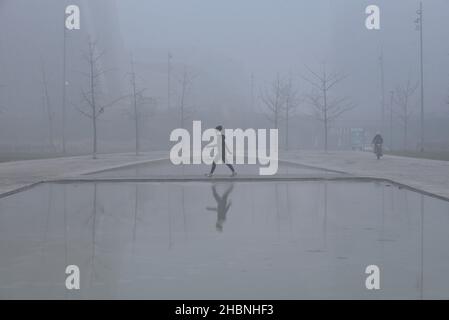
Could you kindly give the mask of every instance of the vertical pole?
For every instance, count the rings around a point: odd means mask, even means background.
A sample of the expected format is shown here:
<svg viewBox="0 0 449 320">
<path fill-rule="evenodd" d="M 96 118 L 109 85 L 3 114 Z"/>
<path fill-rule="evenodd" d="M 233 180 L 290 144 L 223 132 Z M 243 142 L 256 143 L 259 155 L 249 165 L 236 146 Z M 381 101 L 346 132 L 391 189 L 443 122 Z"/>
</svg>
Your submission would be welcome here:
<svg viewBox="0 0 449 320">
<path fill-rule="evenodd" d="M 421 137 L 420 142 L 420 152 L 424 152 L 424 85 L 423 64 L 423 11 L 422 2 L 420 2 L 419 14 L 419 18 L 420 24 L 419 23 L 420 37 L 420 66 L 421 88 L 421 103 L 420 128 L 420 133 Z"/>
<path fill-rule="evenodd" d="M 390 99 L 390 126 L 389 130 L 390 134 L 390 150 L 394 149 L 393 148 L 393 107 L 394 91 L 391 91 L 390 94 L 391 94 Z"/>
<path fill-rule="evenodd" d="M 424 297 L 424 195 L 421 194 L 420 203 L 421 223 L 421 242 L 420 267 L 420 298 L 423 299 Z"/>
<path fill-rule="evenodd" d="M 275 108 L 275 129 L 278 129 L 278 121 L 280 109 L 279 102 L 280 104 L 280 94 L 281 94 L 279 73 L 277 73 L 276 87 L 276 91 Z"/>
<path fill-rule="evenodd" d="M 325 137 L 324 136 L 325 145 L 324 147 L 325 149 L 326 154 L 328 150 L 328 119 L 327 114 L 328 110 L 327 103 L 327 83 L 326 72 L 324 68 L 323 75 L 322 87 L 323 93 L 323 102 L 324 104 L 323 108 L 324 114 L 324 125 Z"/>
<path fill-rule="evenodd" d="M 136 78 L 134 66 L 134 60 L 132 54 L 131 57 L 131 76 L 133 95 L 133 102 L 135 122 L 135 156 L 139 155 L 140 148 L 139 143 L 139 114 L 137 108 L 137 101 L 136 82 Z"/>
<path fill-rule="evenodd" d="M 181 128 L 184 128 L 184 105 L 186 90 L 188 78 L 187 80 L 187 71 L 186 67 L 184 67 L 182 84 L 182 88 L 180 106 L 180 111 L 181 115 L 180 124 Z"/>
<path fill-rule="evenodd" d="M 171 65 L 170 61 L 172 57 L 169 51 L 167 59 L 167 81 L 167 108 L 169 111 L 170 107 L 170 96 L 171 88 L 170 90 L 171 82 Z"/>
<path fill-rule="evenodd" d="M 94 70 L 94 62 L 95 64 L 94 56 L 94 52 L 95 48 L 93 43 L 89 42 L 90 75 L 91 95 L 91 100 L 93 112 L 92 111 L 93 129 L 94 138 L 93 145 L 93 159 L 97 159 L 97 122 L 96 124 L 97 116 L 96 104 L 95 93 L 95 87 L 94 83 L 95 79 Z"/>
<path fill-rule="evenodd" d="M 254 75 L 255 74 L 251 73 L 251 109 L 251 113 L 254 113 Z"/>
<path fill-rule="evenodd" d="M 286 106 L 286 149 L 288 152 L 289 148 L 289 116 L 291 104 L 292 92 L 292 79 L 291 74 L 290 72 L 289 77 L 288 88 Z"/>
<path fill-rule="evenodd" d="M 66 127 L 65 129 L 66 115 L 66 62 L 66 32 L 65 19 L 65 15 L 64 13 L 63 34 L 63 72 L 62 70 L 63 75 L 63 79 L 62 83 L 63 87 L 62 94 L 62 149 L 64 156 L 66 153 L 66 139 L 65 135 Z"/>
<path fill-rule="evenodd" d="M 385 96 L 384 77 L 384 66 L 383 49 L 379 58 L 380 65 L 381 79 L 381 130 L 382 134 L 384 134 L 385 126 Z"/>
</svg>

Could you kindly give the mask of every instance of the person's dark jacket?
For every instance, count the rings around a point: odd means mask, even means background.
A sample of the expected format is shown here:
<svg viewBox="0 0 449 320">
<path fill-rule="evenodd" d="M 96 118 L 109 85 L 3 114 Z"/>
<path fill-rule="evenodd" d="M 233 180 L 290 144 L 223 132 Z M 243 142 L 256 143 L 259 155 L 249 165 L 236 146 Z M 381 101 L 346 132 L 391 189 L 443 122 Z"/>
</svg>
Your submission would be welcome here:
<svg viewBox="0 0 449 320">
<path fill-rule="evenodd" d="M 379 134 L 377 134 L 373 139 L 372 144 L 381 144 L 383 143 L 383 139 L 381 135 Z"/>
</svg>

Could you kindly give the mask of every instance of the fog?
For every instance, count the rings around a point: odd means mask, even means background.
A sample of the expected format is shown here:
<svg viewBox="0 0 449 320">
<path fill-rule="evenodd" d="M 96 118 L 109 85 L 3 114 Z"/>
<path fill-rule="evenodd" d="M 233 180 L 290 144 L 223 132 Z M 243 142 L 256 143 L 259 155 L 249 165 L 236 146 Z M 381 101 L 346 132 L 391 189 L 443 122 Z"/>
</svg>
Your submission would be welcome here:
<svg viewBox="0 0 449 320">
<path fill-rule="evenodd" d="M 313 88 L 309 82 L 311 71 L 321 73 L 324 66 L 328 72 L 346 76 L 328 93 L 333 97 L 347 97 L 352 107 L 330 123 L 329 149 L 351 149 L 346 132 L 352 128 L 364 128 L 368 137 L 381 130 L 392 149 L 416 149 L 419 142 L 420 87 L 410 96 L 408 134 L 404 141 L 399 103 L 393 104 L 392 132 L 386 132 L 390 124 L 390 92 L 410 81 L 413 85 L 420 81 L 419 34 L 415 26 L 418 1 L 307 0 L 235 0 L 217 1 L 195 0 L 160 1 L 116 0 L 39 0 L 0 0 L 0 153 L 29 152 L 61 153 L 63 132 L 63 99 L 64 13 L 66 5 L 77 4 L 81 12 L 81 30 L 66 31 L 66 102 L 65 133 L 66 153 L 73 154 L 90 152 L 92 143 L 92 122 L 84 113 L 86 106 L 82 93 L 88 85 L 86 77 L 90 67 L 82 57 L 88 49 L 88 37 L 96 43 L 99 52 L 104 51 L 98 64 L 105 72 L 98 77 L 99 99 L 105 105 L 116 100 L 98 119 L 98 152 L 134 151 L 134 131 L 130 79 L 132 57 L 138 90 L 144 89 L 145 104 L 141 106 L 138 119 L 142 150 L 166 150 L 169 146 L 169 131 L 180 126 L 191 127 L 192 120 L 202 120 L 206 126 L 270 128 L 274 125 L 263 97 L 270 93 L 270 86 L 278 79 L 292 84 L 298 97 L 297 104 L 289 117 L 289 134 L 290 148 L 323 148 L 323 123 L 316 119 L 308 97 Z M 449 31 L 449 2 L 445 0 L 426 0 L 423 4 L 425 143 L 426 149 L 447 150 L 449 146 L 448 134 L 449 110 Z M 371 4 L 380 6 L 380 30 L 368 30 L 365 26 L 365 8 Z M 283 110 L 277 123 L 280 133 L 280 146 L 285 148 L 286 120 Z M 384 67 L 384 120 L 382 124 L 381 55 Z M 180 119 L 180 106 L 186 112 Z"/>
</svg>

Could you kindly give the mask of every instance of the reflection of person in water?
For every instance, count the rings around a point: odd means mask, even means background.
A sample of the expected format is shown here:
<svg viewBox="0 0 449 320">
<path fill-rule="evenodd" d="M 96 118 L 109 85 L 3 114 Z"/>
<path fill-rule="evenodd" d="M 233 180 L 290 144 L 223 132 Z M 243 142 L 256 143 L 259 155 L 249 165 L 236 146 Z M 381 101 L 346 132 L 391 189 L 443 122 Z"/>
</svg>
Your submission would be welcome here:
<svg viewBox="0 0 449 320">
<path fill-rule="evenodd" d="M 217 203 L 217 207 L 206 207 L 207 210 L 212 211 L 216 211 L 217 215 L 216 230 L 221 232 L 223 229 L 223 223 L 224 223 L 226 219 L 226 215 L 232 203 L 230 199 L 228 203 L 228 198 L 233 189 L 233 184 L 231 184 L 224 193 L 220 198 L 220 196 L 217 191 L 215 185 L 212 186 L 212 188 L 213 196 Z"/>
</svg>

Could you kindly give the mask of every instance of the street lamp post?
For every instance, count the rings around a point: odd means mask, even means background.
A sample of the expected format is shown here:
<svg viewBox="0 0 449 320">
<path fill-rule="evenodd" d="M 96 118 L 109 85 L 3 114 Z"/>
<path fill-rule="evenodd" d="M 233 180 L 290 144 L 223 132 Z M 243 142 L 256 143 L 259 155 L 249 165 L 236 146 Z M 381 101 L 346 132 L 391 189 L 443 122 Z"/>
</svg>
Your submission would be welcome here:
<svg viewBox="0 0 449 320">
<path fill-rule="evenodd" d="M 172 56 L 170 52 L 169 51 L 167 58 L 167 96 L 167 107 L 168 111 L 170 108 L 170 104 L 171 88 L 170 89 L 171 83 L 171 60 Z"/>
<path fill-rule="evenodd" d="M 381 130 L 382 134 L 384 134 L 385 128 L 385 87 L 384 82 L 385 84 L 384 77 L 384 62 L 383 49 L 379 57 L 381 81 Z"/>
<path fill-rule="evenodd" d="M 251 109 L 251 113 L 254 113 L 254 73 L 251 73 Z"/>
<path fill-rule="evenodd" d="M 393 144 L 393 111 L 394 95 L 394 91 L 390 91 L 390 122 L 389 126 L 390 126 L 389 130 L 390 150 L 392 150 Z"/>
<path fill-rule="evenodd" d="M 420 122 L 420 152 L 424 152 L 424 92 L 423 57 L 423 9 L 422 2 L 420 2 L 419 8 L 416 12 L 418 16 L 415 21 L 417 30 L 419 30 L 420 34 L 420 78 L 421 99 Z"/>
<path fill-rule="evenodd" d="M 66 153 L 66 138 L 65 134 L 66 128 L 65 129 L 66 121 L 66 88 L 67 84 L 66 75 L 66 35 L 65 14 L 64 16 L 64 20 L 63 27 L 64 25 L 63 34 L 63 67 L 62 74 L 63 78 L 62 85 L 63 86 L 62 91 L 62 149 L 64 156 Z"/>
</svg>

